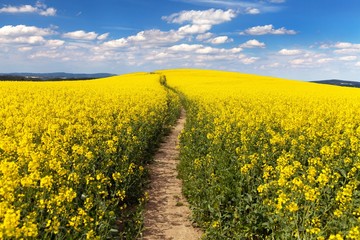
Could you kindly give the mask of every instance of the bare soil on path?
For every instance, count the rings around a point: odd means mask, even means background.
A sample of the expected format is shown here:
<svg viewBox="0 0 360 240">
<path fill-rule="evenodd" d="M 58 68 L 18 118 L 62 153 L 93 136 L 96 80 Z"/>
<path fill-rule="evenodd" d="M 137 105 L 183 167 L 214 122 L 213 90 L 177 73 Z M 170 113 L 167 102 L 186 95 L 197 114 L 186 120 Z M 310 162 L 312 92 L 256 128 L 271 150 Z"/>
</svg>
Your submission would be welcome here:
<svg viewBox="0 0 360 240">
<path fill-rule="evenodd" d="M 200 229 L 193 227 L 191 220 L 191 212 L 187 202 L 182 193 L 182 182 L 178 177 L 177 166 L 179 159 L 179 151 L 177 147 L 179 143 L 178 137 L 184 126 L 186 115 L 183 109 L 181 115 L 172 131 L 164 140 L 155 156 L 155 162 L 149 165 L 150 177 L 150 183 L 148 191 L 149 195 L 149 200 L 146 206 L 144 220 L 145 229 L 140 239 L 147 240 L 196 240 L 200 239 L 202 234 Z"/>
</svg>

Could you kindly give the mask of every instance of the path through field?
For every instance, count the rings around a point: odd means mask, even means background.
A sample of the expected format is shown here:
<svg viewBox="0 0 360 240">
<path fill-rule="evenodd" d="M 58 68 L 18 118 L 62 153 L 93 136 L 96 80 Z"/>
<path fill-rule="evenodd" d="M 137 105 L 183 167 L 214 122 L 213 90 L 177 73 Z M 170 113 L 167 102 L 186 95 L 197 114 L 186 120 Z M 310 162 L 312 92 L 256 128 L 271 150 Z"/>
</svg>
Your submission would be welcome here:
<svg viewBox="0 0 360 240">
<path fill-rule="evenodd" d="M 145 216 L 145 229 L 141 239 L 148 240 L 197 240 L 201 238 L 201 231 L 193 227 L 190 218 L 191 213 L 187 202 L 182 194 L 182 185 L 181 180 L 177 178 L 178 173 L 176 168 L 178 163 L 179 151 L 176 147 L 178 144 L 178 136 L 183 128 L 185 121 L 185 112 L 183 109 L 176 125 L 168 136 L 164 140 L 155 156 L 155 162 L 149 166 L 150 173 L 149 200 L 146 207 Z"/>
</svg>

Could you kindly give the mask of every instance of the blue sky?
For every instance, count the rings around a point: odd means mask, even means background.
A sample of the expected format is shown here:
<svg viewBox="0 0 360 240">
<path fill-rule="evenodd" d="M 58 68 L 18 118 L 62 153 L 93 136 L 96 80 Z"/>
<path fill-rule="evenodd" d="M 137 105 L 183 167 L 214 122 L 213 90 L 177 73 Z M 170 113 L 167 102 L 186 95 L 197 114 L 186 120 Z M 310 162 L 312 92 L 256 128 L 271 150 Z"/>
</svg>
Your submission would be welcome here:
<svg viewBox="0 0 360 240">
<path fill-rule="evenodd" d="M 51 72 L 58 71 L 91 73 L 96 72 L 124 73 L 136 71 L 149 71 L 168 68 L 201 68 L 226 70 L 303 80 L 311 80 L 335 78 L 360 81 L 360 5 L 357 0 L 250 0 L 246 1 L 228 0 L 95 0 L 82 1 L 46 0 L 41 1 L 15 0 L 0 0 L 0 72 Z"/>
</svg>

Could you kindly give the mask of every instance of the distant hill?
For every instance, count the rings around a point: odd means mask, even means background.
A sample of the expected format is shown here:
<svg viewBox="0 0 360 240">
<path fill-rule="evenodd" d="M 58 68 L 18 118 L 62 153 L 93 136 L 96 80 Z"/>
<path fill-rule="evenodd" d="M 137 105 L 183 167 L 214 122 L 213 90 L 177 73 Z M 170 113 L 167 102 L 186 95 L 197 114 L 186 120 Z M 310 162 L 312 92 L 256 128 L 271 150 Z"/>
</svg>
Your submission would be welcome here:
<svg viewBox="0 0 360 240">
<path fill-rule="evenodd" d="M 333 85 L 347 87 L 351 87 L 360 88 L 360 82 L 344 80 L 332 79 L 330 80 L 325 80 L 311 81 L 315 83 L 326 84 Z"/>
<path fill-rule="evenodd" d="M 3 80 L 25 81 L 51 81 L 58 80 L 56 81 L 67 80 L 75 80 L 94 79 L 108 77 L 113 76 L 116 74 L 105 73 L 85 74 L 79 73 L 73 74 L 75 73 L 55 72 L 53 73 L 4 73 L 0 73 L 0 81 Z"/>
</svg>

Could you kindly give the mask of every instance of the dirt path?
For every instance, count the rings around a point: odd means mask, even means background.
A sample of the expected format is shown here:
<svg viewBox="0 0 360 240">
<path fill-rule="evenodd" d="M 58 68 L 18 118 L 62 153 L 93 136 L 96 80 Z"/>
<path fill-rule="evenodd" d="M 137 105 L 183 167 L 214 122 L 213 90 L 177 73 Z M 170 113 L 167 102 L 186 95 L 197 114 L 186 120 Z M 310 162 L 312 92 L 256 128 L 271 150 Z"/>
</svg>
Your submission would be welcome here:
<svg viewBox="0 0 360 240">
<path fill-rule="evenodd" d="M 199 229 L 193 227 L 190 220 L 191 212 L 185 199 L 182 194 L 182 183 L 177 177 L 178 174 L 176 168 L 178 163 L 179 151 L 176 147 L 178 144 L 178 136 L 183 128 L 185 121 L 185 111 L 182 110 L 181 115 L 176 125 L 171 132 L 164 140 L 155 156 L 155 162 L 149 166 L 151 182 L 149 188 L 149 201 L 147 204 L 145 212 L 145 229 L 141 239 L 148 240 L 154 240 L 158 239 L 165 240 L 197 240 L 201 238 L 201 233 Z"/>
</svg>

